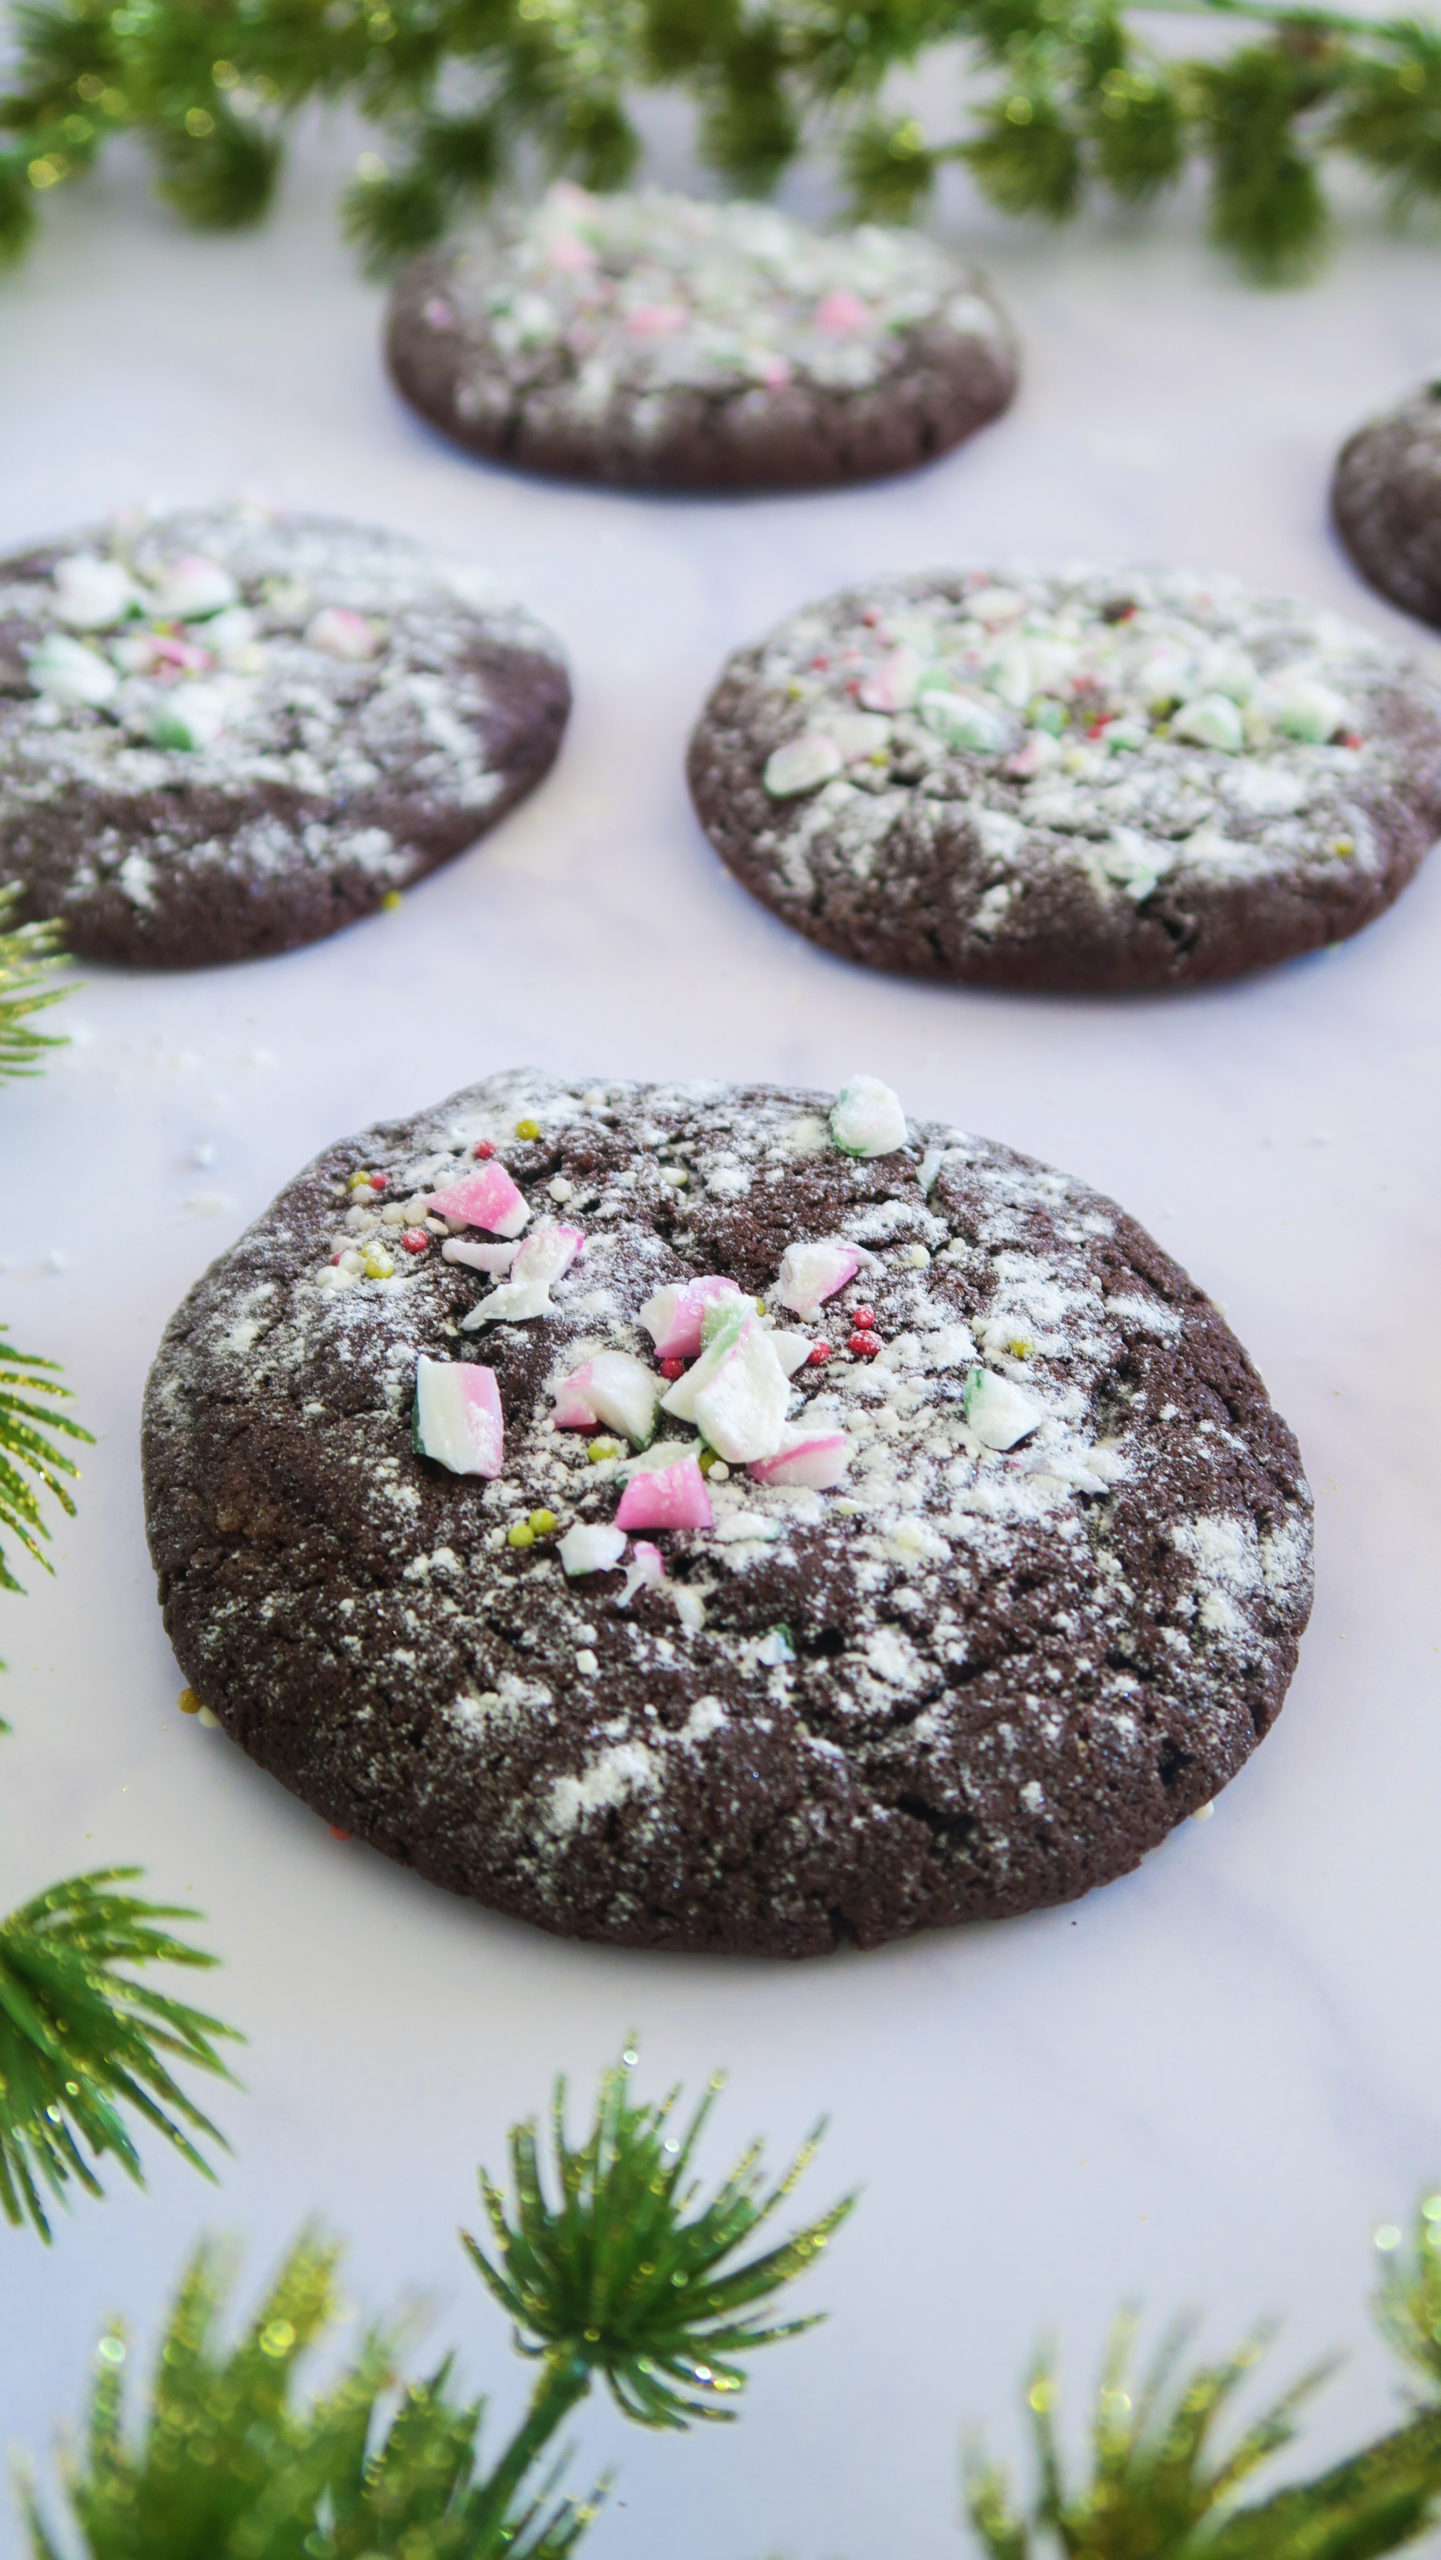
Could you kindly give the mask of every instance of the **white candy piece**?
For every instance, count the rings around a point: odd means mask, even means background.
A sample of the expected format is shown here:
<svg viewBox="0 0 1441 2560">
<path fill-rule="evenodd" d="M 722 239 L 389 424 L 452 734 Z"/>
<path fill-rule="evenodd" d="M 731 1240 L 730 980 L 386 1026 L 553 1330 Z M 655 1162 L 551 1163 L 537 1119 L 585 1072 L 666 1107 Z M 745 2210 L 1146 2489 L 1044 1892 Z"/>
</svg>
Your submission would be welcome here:
<svg viewBox="0 0 1441 2560">
<path fill-rule="evenodd" d="M 968 616 L 988 627 L 995 628 L 1014 620 L 1025 611 L 1025 599 L 1019 592 L 999 586 L 978 589 L 965 598 L 964 609 Z"/>
<path fill-rule="evenodd" d="M 627 1545 L 627 1534 L 610 1524 L 589 1524 L 576 1522 L 558 1543 L 557 1551 L 567 1576 L 572 1577 L 612 1569 L 620 1563 Z"/>
<path fill-rule="evenodd" d="M 851 1077 L 841 1089 L 829 1116 L 830 1133 L 841 1151 L 861 1158 L 874 1158 L 893 1152 L 907 1143 L 906 1119 L 895 1091 L 874 1075 L 863 1074 Z"/>
<path fill-rule="evenodd" d="M 907 710 L 915 704 L 924 670 L 922 661 L 914 649 L 904 643 L 891 651 L 879 669 L 862 684 L 859 698 L 865 708 L 876 713 L 893 713 Z"/>
<path fill-rule="evenodd" d="M 789 1378 L 795 1374 L 808 1358 L 812 1346 L 808 1336 L 795 1332 L 781 1329 L 772 1329 L 767 1336 L 784 1374 Z"/>
<path fill-rule="evenodd" d="M 838 713 L 829 723 L 825 733 L 832 739 L 845 765 L 861 761 L 886 746 L 891 735 L 892 723 L 888 718 L 871 712 L 862 711 L 851 713 Z"/>
<path fill-rule="evenodd" d="M 920 710 L 923 721 L 947 746 L 975 753 L 1000 753 L 1014 744 L 1017 733 L 1015 720 L 996 702 L 963 693 L 931 689 L 922 696 Z"/>
<path fill-rule="evenodd" d="M 774 797 L 795 796 L 815 789 L 839 775 L 843 768 L 842 754 L 829 732 L 814 731 L 790 741 L 773 751 L 767 762 L 763 776 L 765 789 Z"/>
<path fill-rule="evenodd" d="M 209 746 L 224 728 L 231 701 L 225 689 L 214 683 L 182 683 L 165 692 L 152 711 L 148 731 L 152 743 L 167 748 L 192 751 Z"/>
<path fill-rule="evenodd" d="M 328 606 L 322 608 L 312 617 L 303 634 L 305 645 L 340 660 L 359 663 L 370 660 L 377 654 L 379 642 L 376 630 L 366 616 L 348 607 Z"/>
<path fill-rule="evenodd" d="M 1042 1408 L 1012 1380 L 976 1366 L 968 1372 L 963 1407 L 966 1422 L 982 1445 L 997 1452 L 1009 1450 L 1038 1427 L 1045 1417 Z"/>
<path fill-rule="evenodd" d="M 1171 726 L 1172 737 L 1232 753 L 1240 753 L 1245 743 L 1243 722 L 1237 705 L 1225 694 L 1213 692 L 1200 695 L 1175 714 Z"/>
<path fill-rule="evenodd" d="M 693 1420 L 712 1449 L 727 1462 L 738 1463 L 775 1455 L 785 1440 L 790 1381 L 776 1351 L 775 1340 L 748 1311 L 728 1312 L 701 1358 L 662 1398 L 663 1409 L 682 1420 Z"/>
<path fill-rule="evenodd" d="M 779 1303 L 801 1315 L 811 1315 L 854 1276 L 862 1259 L 857 1249 L 839 1237 L 791 1244 L 783 1255 L 774 1294 Z"/>
<path fill-rule="evenodd" d="M 58 561 L 53 576 L 56 593 L 55 610 L 58 619 L 74 629 L 104 629 L 123 619 L 138 596 L 134 582 L 121 564 L 90 553 L 79 553 Z"/>
<path fill-rule="evenodd" d="M 1350 708 L 1344 696 L 1322 680 L 1289 670 L 1272 679 L 1266 688 L 1265 703 L 1278 727 L 1286 734 L 1306 743 L 1327 743 L 1338 731 L 1350 727 Z"/>
<path fill-rule="evenodd" d="M 530 1320 L 554 1312 L 549 1288 L 566 1272 L 584 1240 L 580 1230 L 548 1223 L 538 1228 L 520 1244 L 511 1268 L 512 1276 L 478 1303 L 462 1321 L 461 1330 L 474 1330 L 489 1322 Z"/>
<path fill-rule="evenodd" d="M 48 634 L 29 660 L 28 677 L 35 691 L 61 704 L 97 707 L 109 701 L 118 689 L 120 678 L 114 667 L 89 645 L 59 633 Z"/>
<path fill-rule="evenodd" d="M 487 1244 L 451 1237 L 441 1247 L 442 1259 L 496 1276 L 507 1274 L 512 1267 L 519 1249 L 518 1243 Z"/>
<path fill-rule="evenodd" d="M 556 1391 L 556 1420 L 561 1426 L 587 1428 L 599 1423 L 625 1434 L 636 1448 L 642 1448 L 653 1438 L 660 1401 L 660 1384 L 654 1371 L 633 1355 L 620 1350 L 602 1350 L 562 1383 Z"/>
<path fill-rule="evenodd" d="M 220 564 L 199 555 L 183 555 L 165 564 L 157 574 L 150 609 L 158 619 L 203 619 L 238 602 L 238 591 L 235 581 Z"/>
<path fill-rule="evenodd" d="M 503 1464 L 503 1422 L 497 1378 L 491 1369 L 467 1362 L 439 1362 L 422 1355 L 417 1364 L 412 1430 L 416 1448 L 456 1474 L 498 1478 Z"/>
</svg>

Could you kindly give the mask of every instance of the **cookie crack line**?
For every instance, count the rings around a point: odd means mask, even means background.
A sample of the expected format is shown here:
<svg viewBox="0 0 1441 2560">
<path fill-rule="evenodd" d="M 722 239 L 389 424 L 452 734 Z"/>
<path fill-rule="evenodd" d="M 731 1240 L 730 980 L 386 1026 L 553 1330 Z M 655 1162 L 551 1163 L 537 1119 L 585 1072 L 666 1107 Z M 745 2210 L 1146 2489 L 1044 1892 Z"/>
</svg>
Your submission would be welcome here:
<svg viewBox="0 0 1441 2560">
<path fill-rule="evenodd" d="M 1281 1706 L 1310 1604 L 1310 1502 L 1293 1440 L 1220 1314 L 1130 1219 L 1086 1186 L 962 1129 L 915 1123 L 881 1079 L 858 1073 L 836 1096 L 764 1085 L 584 1083 L 517 1069 L 325 1151 L 198 1283 L 168 1329 L 146 1390 L 146 1514 L 166 1622 L 188 1684 L 236 1740 L 332 1822 L 448 1887 L 552 1930 L 629 1944 L 802 1955 L 831 1949 L 837 1912 L 858 1945 L 1067 1899 L 1132 1866 L 1235 1773 Z"/>
</svg>

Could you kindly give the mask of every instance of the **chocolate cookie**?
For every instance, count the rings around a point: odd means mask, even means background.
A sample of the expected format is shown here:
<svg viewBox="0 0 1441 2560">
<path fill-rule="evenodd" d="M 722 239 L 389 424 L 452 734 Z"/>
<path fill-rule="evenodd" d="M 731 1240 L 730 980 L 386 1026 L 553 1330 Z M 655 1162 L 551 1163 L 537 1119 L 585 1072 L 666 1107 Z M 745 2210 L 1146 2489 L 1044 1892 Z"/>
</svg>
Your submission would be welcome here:
<svg viewBox="0 0 1441 2560">
<path fill-rule="evenodd" d="M 401 394 L 442 432 L 481 453 L 529 468 L 645 488 L 809 487 L 907 469 L 944 452 L 1007 406 L 1016 385 L 1016 353 L 1008 326 L 974 272 L 915 232 L 871 227 L 825 236 L 757 203 L 704 203 L 655 191 L 601 198 L 561 183 L 537 207 L 505 209 L 465 240 L 420 257 L 400 275 L 391 299 L 386 340 L 389 366 Z"/>
<path fill-rule="evenodd" d="M 169 1326 L 148 1386 L 143 1448 L 149 1533 L 167 1627 L 186 1677 L 237 1742 L 324 1816 L 448 1887 L 561 1933 L 637 1946 L 800 1955 L 1064 1901 L 1128 1869 L 1233 1776 L 1278 1714 L 1310 1603 L 1311 1507 L 1293 1439 L 1219 1313 L 1135 1223 L 1083 1185 L 979 1137 L 906 1122 L 894 1093 L 867 1076 L 830 1098 L 770 1087 L 581 1085 L 515 1072 L 327 1150 L 200 1281 Z"/>
<path fill-rule="evenodd" d="M 1441 384 L 1428 383 L 1390 413 L 1365 425 L 1347 441 L 1338 459 L 1332 483 L 1332 510 L 1338 533 L 1362 575 L 1391 600 L 1429 624 L 1441 625 Z"/>
<path fill-rule="evenodd" d="M 475 841 L 543 776 L 557 752 L 570 692 L 557 643 L 470 566 L 390 533 L 330 521 L 228 509 L 129 521 L 34 548 L 0 563 L 0 878 L 23 883 L 25 914 L 59 919 L 70 949 L 100 959 L 186 967 L 277 952 L 322 936 L 368 912 Z"/>
<path fill-rule="evenodd" d="M 784 921 L 843 956 L 912 974 L 1032 988 L 1111 991 L 1223 977 L 1337 941 L 1371 922 L 1411 879 L 1441 826 L 1441 698 L 1404 656 L 1330 614 L 1252 593 L 1231 579 L 1177 572 L 1084 569 L 1056 576 L 970 572 L 886 580 L 809 606 L 730 661 L 692 736 L 688 768 L 698 814 L 725 862 Z"/>
</svg>

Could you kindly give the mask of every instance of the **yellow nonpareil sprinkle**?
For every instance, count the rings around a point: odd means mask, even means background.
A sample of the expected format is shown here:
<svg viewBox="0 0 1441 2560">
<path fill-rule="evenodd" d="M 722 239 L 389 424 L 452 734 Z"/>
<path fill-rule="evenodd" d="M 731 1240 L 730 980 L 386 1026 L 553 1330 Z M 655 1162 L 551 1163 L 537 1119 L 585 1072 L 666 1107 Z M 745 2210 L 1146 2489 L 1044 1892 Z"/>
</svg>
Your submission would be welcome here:
<svg viewBox="0 0 1441 2560">
<path fill-rule="evenodd" d="M 542 1133 L 541 1124 L 533 1118 L 524 1118 L 515 1123 L 515 1134 L 518 1139 L 529 1141 L 540 1139 Z"/>
<path fill-rule="evenodd" d="M 392 889 L 384 894 L 380 902 L 383 911 L 393 911 L 402 905 L 402 893 L 397 889 Z"/>
<path fill-rule="evenodd" d="M 592 1463 L 598 1464 L 620 1455 L 620 1444 L 612 1438 L 597 1438 L 588 1445 L 587 1456 Z"/>
<path fill-rule="evenodd" d="M 508 1531 L 508 1541 L 512 1547 L 524 1548 L 534 1543 L 536 1533 L 528 1521 L 521 1521 L 512 1524 Z"/>
<path fill-rule="evenodd" d="M 193 1688 L 187 1686 L 179 1692 L 178 1703 L 180 1711 L 186 1715 L 196 1715 L 201 1711 L 202 1702 Z"/>
<path fill-rule="evenodd" d="M 529 1516 L 529 1526 L 536 1536 L 546 1536 L 558 1527 L 558 1518 L 550 1509 L 541 1508 L 531 1512 Z"/>
<path fill-rule="evenodd" d="M 365 1249 L 362 1260 L 362 1267 L 365 1277 L 372 1279 L 386 1279 L 394 1275 L 394 1263 L 391 1255 L 378 1245 L 372 1244 Z"/>
</svg>

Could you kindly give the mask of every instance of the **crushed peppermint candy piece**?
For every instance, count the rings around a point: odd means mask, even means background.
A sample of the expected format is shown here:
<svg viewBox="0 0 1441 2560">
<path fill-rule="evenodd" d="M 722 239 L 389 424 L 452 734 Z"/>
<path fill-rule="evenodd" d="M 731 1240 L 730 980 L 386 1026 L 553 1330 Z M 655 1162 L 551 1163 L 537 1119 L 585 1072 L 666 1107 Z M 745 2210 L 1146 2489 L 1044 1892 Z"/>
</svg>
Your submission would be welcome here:
<svg viewBox="0 0 1441 2560">
<path fill-rule="evenodd" d="M 837 742 L 828 729 L 807 732 L 775 749 L 767 760 L 763 778 L 765 790 L 775 797 L 788 797 L 811 791 L 838 776 L 843 771 L 843 758 Z"/>
<path fill-rule="evenodd" d="M 628 1607 L 638 1588 L 657 1587 L 665 1581 L 664 1560 L 660 1550 L 649 1542 L 637 1541 L 634 1545 L 624 1584 L 616 1605 L 621 1608 Z"/>
<path fill-rule="evenodd" d="M 469 1362 L 443 1362 L 422 1356 L 417 1367 L 412 1424 L 412 1441 L 417 1452 L 431 1458 L 455 1474 L 497 1478 L 503 1466 L 504 1431 L 498 1381 L 492 1369 Z"/>
<path fill-rule="evenodd" d="M 60 704 L 98 707 L 108 702 L 118 690 L 120 679 L 114 667 L 94 648 L 63 633 L 48 633 L 31 655 L 28 666 L 29 681 L 36 692 Z"/>
<path fill-rule="evenodd" d="M 714 1514 L 696 1456 L 690 1450 L 667 1466 L 636 1471 L 630 1476 L 616 1513 L 617 1529 L 702 1530 L 714 1527 Z"/>
<path fill-rule="evenodd" d="M 53 573 L 56 618 L 73 629 L 105 629 L 122 620 L 140 601 L 139 590 L 123 564 L 88 553 L 76 553 L 60 559 Z"/>
<path fill-rule="evenodd" d="M 448 1238 L 442 1247 L 442 1259 L 497 1276 L 507 1274 L 512 1267 L 519 1248 L 519 1243 L 483 1244 L 460 1238 Z"/>
<path fill-rule="evenodd" d="M 1240 709 L 1226 694 L 1210 691 L 1183 705 L 1171 720 L 1171 734 L 1175 738 L 1214 748 L 1232 754 L 1239 754 L 1245 745 L 1245 729 Z"/>
<path fill-rule="evenodd" d="M 491 1322 L 531 1320 L 552 1313 L 551 1286 L 565 1274 L 585 1241 L 580 1229 L 549 1223 L 539 1228 L 519 1246 L 510 1277 L 496 1288 L 462 1319 L 462 1329 L 469 1331 Z"/>
<path fill-rule="evenodd" d="M 843 1430 L 798 1435 L 774 1457 L 749 1463 L 748 1473 L 759 1482 L 787 1486 L 802 1486 L 825 1491 L 841 1480 L 849 1464 L 851 1445 Z"/>
<path fill-rule="evenodd" d="M 221 682 L 181 682 L 162 696 L 149 720 L 148 731 L 152 744 L 169 749 L 192 752 L 212 744 L 221 733 L 231 712 L 231 698 Z"/>
<path fill-rule="evenodd" d="M 381 641 L 375 626 L 363 613 L 342 606 L 326 606 L 317 611 L 305 628 L 303 638 L 306 645 L 336 659 L 360 663 L 377 656 Z"/>
<path fill-rule="evenodd" d="M 875 713 L 893 714 L 908 710 L 915 704 L 924 670 L 921 659 L 913 648 L 903 644 L 892 650 L 873 673 L 861 683 L 859 699 L 866 710 Z"/>
<path fill-rule="evenodd" d="M 451 1221 L 465 1223 L 507 1238 L 518 1236 L 531 1215 L 527 1202 L 504 1166 L 492 1160 L 480 1170 L 428 1196 L 428 1211 Z"/>
<path fill-rule="evenodd" d="M 803 1317 L 815 1313 L 819 1306 L 848 1284 L 860 1267 L 862 1257 L 858 1248 L 837 1237 L 789 1245 L 782 1257 L 774 1294 L 781 1304 Z"/>
<path fill-rule="evenodd" d="M 895 1091 L 876 1076 L 864 1074 L 851 1077 L 841 1090 L 829 1116 L 830 1132 L 837 1146 L 846 1154 L 871 1159 L 891 1153 L 908 1143 L 905 1116 Z"/>
<path fill-rule="evenodd" d="M 150 608 L 159 619 L 201 620 L 238 602 L 238 589 L 230 573 L 219 563 L 196 554 L 187 554 L 165 563 L 159 574 Z"/>
<path fill-rule="evenodd" d="M 977 1366 L 968 1371 L 963 1400 L 965 1421 L 983 1446 L 999 1452 L 1007 1451 L 1031 1434 L 1045 1418 L 1043 1409 L 1025 1391 L 1009 1379 Z"/>
<path fill-rule="evenodd" d="M 559 1428 L 593 1428 L 598 1422 L 625 1433 L 636 1449 L 644 1449 L 654 1437 L 660 1398 L 654 1374 L 638 1357 L 621 1350 L 603 1350 L 565 1378 L 555 1390 L 555 1422 Z"/>
<path fill-rule="evenodd" d="M 668 1285 L 651 1296 L 639 1311 L 638 1321 L 652 1334 L 658 1359 L 689 1359 L 698 1355 L 702 1347 L 702 1329 L 708 1310 L 720 1301 L 741 1296 L 737 1283 L 721 1275 L 703 1274 L 686 1283 Z"/>
<path fill-rule="evenodd" d="M 559 1542 L 556 1550 L 567 1577 L 573 1577 L 614 1569 L 621 1561 L 627 1545 L 627 1536 L 623 1529 L 614 1525 L 576 1522 Z"/>
<path fill-rule="evenodd" d="M 727 1462 L 743 1462 L 775 1455 L 785 1436 L 789 1381 L 769 1335 L 752 1312 L 748 1301 L 737 1307 L 725 1311 L 701 1358 L 662 1398 L 663 1408 L 678 1419 L 693 1421 L 711 1448 Z"/>
</svg>

